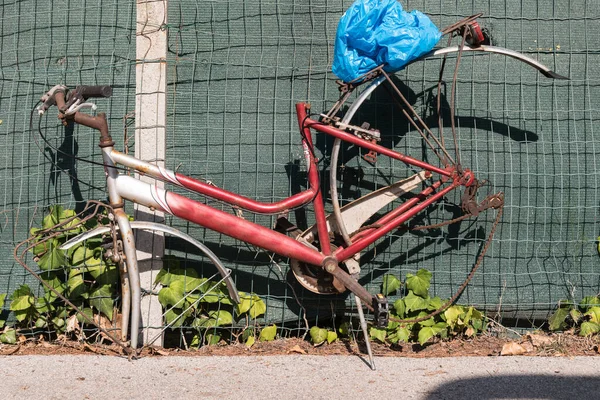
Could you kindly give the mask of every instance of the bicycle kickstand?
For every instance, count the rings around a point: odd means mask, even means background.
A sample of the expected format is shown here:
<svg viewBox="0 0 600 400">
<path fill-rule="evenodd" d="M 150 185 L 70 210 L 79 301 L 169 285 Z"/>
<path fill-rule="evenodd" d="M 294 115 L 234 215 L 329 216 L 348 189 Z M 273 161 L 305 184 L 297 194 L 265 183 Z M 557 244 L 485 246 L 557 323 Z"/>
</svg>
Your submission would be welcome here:
<svg viewBox="0 0 600 400">
<path fill-rule="evenodd" d="M 360 321 L 361 328 L 363 332 L 363 335 L 365 339 L 365 343 L 369 360 L 369 365 L 372 370 L 376 370 L 374 359 L 371 346 L 369 332 L 368 334 L 367 324 L 362 307 L 362 301 L 358 296 L 354 295 Z"/>
</svg>

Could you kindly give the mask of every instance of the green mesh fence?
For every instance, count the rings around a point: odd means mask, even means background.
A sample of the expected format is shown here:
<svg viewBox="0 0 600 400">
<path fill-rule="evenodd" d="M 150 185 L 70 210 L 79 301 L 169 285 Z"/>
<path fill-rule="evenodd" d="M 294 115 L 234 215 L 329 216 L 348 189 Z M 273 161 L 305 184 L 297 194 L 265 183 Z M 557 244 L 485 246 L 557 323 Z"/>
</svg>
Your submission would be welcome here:
<svg viewBox="0 0 600 400">
<path fill-rule="evenodd" d="M 490 29 L 495 45 L 526 53 L 571 80 L 551 81 L 520 62 L 499 56 L 464 56 L 458 77 L 456 112 L 463 164 L 491 182 L 493 190 L 505 192 L 505 212 L 484 263 L 460 300 L 504 317 L 528 320 L 546 317 L 560 299 L 582 297 L 600 292 L 600 276 L 597 271 L 598 143 L 600 83 L 600 10 L 597 0 L 550 1 L 421 1 L 402 1 L 406 9 L 421 9 L 441 28 L 473 13 L 484 12 L 481 23 Z M 168 30 L 167 167 L 188 175 L 210 180 L 218 186 L 265 202 L 278 201 L 306 187 L 306 172 L 293 104 L 310 101 L 314 113 L 327 110 L 339 96 L 336 82 L 330 70 L 336 25 L 350 1 L 168 1 Z M 29 112 L 43 91 L 55 84 L 113 84 L 116 96 L 97 103 L 109 114 L 111 130 L 122 148 L 123 118 L 134 110 L 135 2 L 101 2 L 87 3 L 22 1 L 4 5 L 1 12 L 1 50 L 0 134 L 6 141 L 1 155 L 5 178 L 0 240 L 0 293 L 9 292 L 29 278 L 11 258 L 14 245 L 27 237 L 30 226 L 40 220 L 44 207 L 58 203 L 80 208 L 87 198 L 104 198 L 101 167 L 58 159 L 83 183 L 74 183 L 65 174 L 56 172 L 38 149 L 29 125 Z M 400 277 L 424 267 L 433 272 L 432 292 L 444 298 L 453 294 L 469 272 L 490 229 L 494 214 L 488 212 L 472 223 L 420 233 L 395 232 L 361 255 L 361 281 L 372 293 L 378 292 L 383 274 L 392 273 Z M 238 289 L 259 294 L 269 306 L 264 322 L 304 326 L 304 316 L 316 321 L 353 310 L 349 295 L 330 297 L 312 295 L 289 277 L 287 262 L 234 240 L 173 218 L 167 222 L 206 243 L 232 270 Z M 366 121 L 381 129 L 387 143 L 418 158 L 423 156 L 421 141 L 394 107 L 387 91 L 378 89 L 355 117 L 357 124 Z M 398 84 L 431 127 L 437 119 L 431 112 L 440 61 L 432 59 L 412 65 L 396 75 Z M 342 155 L 346 169 L 363 177 L 340 186 L 342 201 L 349 201 L 385 184 L 385 174 L 400 179 L 412 171 L 382 160 L 374 168 L 348 150 Z M 92 134 L 81 128 L 69 136 L 51 115 L 41 121 L 50 138 L 86 159 L 101 160 Z M 202 257 L 177 240 L 167 240 L 167 252 L 191 268 L 205 270 Z M 429 211 L 422 222 L 433 223 L 453 217 L 452 197 L 446 206 Z M 317 148 L 323 169 L 328 169 L 331 141 L 317 135 Z M 312 210 L 297 210 L 288 217 L 302 228 L 313 225 Z M 275 217 L 244 213 L 245 218 L 272 227 Z M 446 127 L 450 88 L 444 90 Z M 445 81 L 450 82 L 454 58 L 450 58 Z M 209 201 L 213 206 L 231 212 L 229 207 Z"/>
</svg>

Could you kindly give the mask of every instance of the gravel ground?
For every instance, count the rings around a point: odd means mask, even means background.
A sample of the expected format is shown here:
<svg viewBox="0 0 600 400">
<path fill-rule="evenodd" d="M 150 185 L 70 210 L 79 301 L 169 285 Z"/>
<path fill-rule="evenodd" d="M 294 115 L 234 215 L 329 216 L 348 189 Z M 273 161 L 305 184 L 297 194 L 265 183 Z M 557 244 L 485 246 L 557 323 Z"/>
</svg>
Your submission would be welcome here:
<svg viewBox="0 0 600 400">
<path fill-rule="evenodd" d="M 0 399 L 40 398 L 51 399 L 158 398 L 255 399 L 291 399 L 295 398 L 328 399 L 402 398 L 413 399 L 600 399 L 600 359 L 596 357 L 469 357 L 416 359 L 395 357 L 376 359 L 377 370 L 372 372 L 360 358 L 353 356 L 310 356 L 306 355 L 222 357 L 154 357 L 131 361 L 117 357 L 90 355 L 68 355 L 64 356 L 0 356 Z"/>
</svg>

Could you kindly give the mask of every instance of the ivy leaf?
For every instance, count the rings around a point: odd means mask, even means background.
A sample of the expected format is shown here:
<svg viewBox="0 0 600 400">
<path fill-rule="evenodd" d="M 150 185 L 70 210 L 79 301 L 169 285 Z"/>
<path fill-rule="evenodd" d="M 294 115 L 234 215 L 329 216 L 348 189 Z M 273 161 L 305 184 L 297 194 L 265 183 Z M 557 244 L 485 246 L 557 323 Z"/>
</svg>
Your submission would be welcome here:
<svg viewBox="0 0 600 400">
<path fill-rule="evenodd" d="M 252 297 L 253 302 L 249 312 L 250 317 L 254 319 L 261 315 L 263 315 L 266 311 L 266 304 L 257 295 L 253 294 Z"/>
<path fill-rule="evenodd" d="M 435 323 L 434 319 L 435 318 L 431 317 L 429 319 L 422 321 L 418 323 L 420 326 L 425 327 L 425 326 L 430 327 L 434 325 Z M 417 315 L 417 318 L 421 318 L 426 316 L 430 313 L 423 311 Z"/>
<path fill-rule="evenodd" d="M 579 334 L 581 336 L 589 336 L 596 333 L 600 332 L 600 324 L 593 322 L 586 321 L 581 324 L 581 326 Z"/>
<path fill-rule="evenodd" d="M 73 276 L 70 276 L 67 282 L 67 286 L 69 290 L 69 296 L 72 300 L 80 296 L 88 290 L 87 286 L 86 286 L 82 274 L 77 274 Z"/>
<path fill-rule="evenodd" d="M 406 312 L 422 310 L 426 309 L 429 303 L 428 300 L 416 295 L 411 289 L 408 295 L 404 298 L 404 302 L 406 306 Z"/>
<path fill-rule="evenodd" d="M 72 254 L 71 259 L 71 264 L 74 265 L 79 265 L 90 259 L 94 257 L 94 252 L 93 250 L 88 248 L 87 246 L 81 245 L 82 246 L 78 246 Z"/>
<path fill-rule="evenodd" d="M 117 283 L 120 280 L 118 268 L 114 265 L 109 265 L 107 264 L 104 272 L 96 276 L 96 282 L 101 285 Z"/>
<path fill-rule="evenodd" d="M 106 316 L 112 321 L 113 315 L 114 301 L 112 298 L 113 292 L 112 294 L 111 285 L 103 285 L 91 291 L 89 297 L 89 301 L 91 306 L 95 308 Z"/>
<path fill-rule="evenodd" d="M 5 333 L 0 334 L 0 341 L 1 343 L 10 344 L 15 344 L 17 340 L 16 337 L 16 330 L 14 329 L 9 329 L 4 332 Z"/>
<path fill-rule="evenodd" d="M 396 333 L 399 341 L 405 342 L 409 342 L 411 331 L 406 327 L 399 327 L 398 329 L 397 327 Z"/>
<path fill-rule="evenodd" d="M 424 298 L 428 297 L 428 290 L 430 286 L 430 281 L 432 277 L 432 273 L 425 269 L 419 269 L 415 275 L 407 274 L 406 281 L 406 285 L 407 289 L 411 290 L 415 294 Z"/>
<path fill-rule="evenodd" d="M 343 322 L 338 328 L 338 333 L 343 336 L 348 336 L 350 331 L 350 326 L 348 322 Z"/>
<path fill-rule="evenodd" d="M 178 280 L 176 281 L 172 281 L 170 285 L 162 288 L 159 292 L 158 299 L 162 306 L 166 308 L 170 306 L 177 306 L 182 307 L 183 303 L 182 300 L 184 296 L 184 283 Z"/>
<path fill-rule="evenodd" d="M 217 334 L 213 333 L 214 334 L 207 334 L 206 337 L 206 341 L 208 346 L 214 345 L 218 344 L 221 339 L 221 336 Z"/>
<path fill-rule="evenodd" d="M 0 328 L 3 328 L 6 322 L 6 318 L 3 312 L 2 313 L 4 303 L 6 296 L 6 294 L 0 294 Z"/>
<path fill-rule="evenodd" d="M 317 346 L 323 343 L 327 340 L 328 335 L 328 331 L 325 329 L 317 327 L 319 326 L 314 326 L 310 329 L 309 333 L 311 338 L 312 343 L 316 346 Z"/>
<path fill-rule="evenodd" d="M 379 341 L 385 344 L 385 340 L 387 335 L 387 331 L 384 329 L 380 329 L 375 327 L 371 327 L 369 333 L 371 338 Z"/>
<path fill-rule="evenodd" d="M 45 271 L 57 269 L 67 265 L 67 261 L 66 256 L 64 251 L 59 248 L 58 242 L 50 242 L 48 247 L 48 251 L 38 260 L 38 265 L 41 269 Z"/>
<path fill-rule="evenodd" d="M 460 319 L 461 315 L 463 315 L 465 311 L 463 307 L 458 305 L 454 305 L 445 310 L 443 314 L 449 326 L 452 328 L 457 324 Z"/>
<path fill-rule="evenodd" d="M 420 345 L 422 346 L 428 341 L 436 335 L 436 330 L 432 327 L 424 327 L 419 330 L 418 335 L 418 340 Z"/>
<path fill-rule="evenodd" d="M 579 307 L 582 312 L 586 311 L 591 307 L 600 305 L 600 298 L 593 296 L 588 296 L 583 298 L 579 304 Z"/>
<path fill-rule="evenodd" d="M 233 322 L 233 318 L 231 313 L 225 310 L 219 310 L 217 311 L 212 311 L 208 313 L 209 317 L 210 318 L 214 320 L 214 326 L 220 326 L 231 325 Z"/>
<path fill-rule="evenodd" d="M 30 288 L 26 285 L 22 285 L 17 289 L 15 290 L 11 296 L 12 301 L 10 305 L 10 310 L 15 311 L 22 311 L 27 310 L 31 308 L 35 305 L 35 298 L 32 293 Z"/>
<path fill-rule="evenodd" d="M 549 324 L 549 329 L 552 331 L 560 330 L 564 329 L 565 325 L 565 321 L 569 313 L 569 309 L 560 307 L 548 320 Z"/>
<path fill-rule="evenodd" d="M 247 348 L 251 348 L 254 345 L 255 341 L 255 337 L 253 336 L 249 336 L 246 341 L 245 344 L 245 345 Z"/>
<path fill-rule="evenodd" d="M 86 308 L 81 309 L 82 313 L 89 318 L 89 320 L 94 320 L 93 310 L 89 307 L 84 307 Z M 77 313 L 77 319 L 80 324 L 89 324 L 88 320 L 84 317 L 81 314 Z"/>
<path fill-rule="evenodd" d="M 190 347 L 193 348 L 199 348 L 201 343 L 201 337 L 199 334 L 195 334 L 192 339 L 190 343 Z"/>
<path fill-rule="evenodd" d="M 383 278 L 382 287 L 382 291 L 381 293 L 385 296 L 387 296 L 392 293 L 399 289 L 401 286 L 401 281 L 395 276 L 390 274 L 386 274 Z"/>
<path fill-rule="evenodd" d="M 590 317 L 590 321 L 595 323 L 598 324 L 600 323 L 600 307 L 596 306 L 595 307 L 591 307 L 584 315 Z"/>
<path fill-rule="evenodd" d="M 57 291 L 58 293 L 63 294 L 67 288 L 67 285 L 60 279 L 58 274 L 54 272 L 43 272 L 39 275 L 44 281 L 46 283 L 51 287 Z M 51 290 L 44 285 L 45 297 L 49 302 L 53 302 L 58 296 Z"/>
<path fill-rule="evenodd" d="M 336 341 L 338 337 L 335 331 L 328 331 L 327 334 L 327 340 L 328 344 L 330 344 L 335 341 Z"/>
<path fill-rule="evenodd" d="M 235 305 L 237 315 L 241 315 L 248 312 L 251 318 L 256 318 L 266 312 L 266 304 L 255 294 L 247 294 L 243 292 L 240 292 L 240 303 Z"/>
<path fill-rule="evenodd" d="M 437 296 L 429 299 L 429 303 L 427 307 L 428 310 L 433 311 L 440 309 L 442 307 L 443 303 L 440 297 Z"/>
<path fill-rule="evenodd" d="M 182 326 L 185 320 L 185 316 L 182 310 L 175 308 L 171 308 L 164 313 L 165 322 L 169 327 L 173 328 L 177 328 Z"/>
<path fill-rule="evenodd" d="M 406 306 L 404 301 L 403 299 L 399 299 L 394 302 L 393 306 L 398 317 L 403 318 L 405 317 L 406 310 Z"/>
<path fill-rule="evenodd" d="M 574 308 L 570 310 L 569 314 L 571 318 L 574 322 L 576 324 L 578 323 L 582 316 L 583 315 L 582 312 L 577 309 Z"/>
<path fill-rule="evenodd" d="M 274 323 L 273 325 L 263 328 L 260 333 L 259 338 L 260 341 L 272 341 L 275 339 L 277 331 L 277 327 Z"/>
</svg>

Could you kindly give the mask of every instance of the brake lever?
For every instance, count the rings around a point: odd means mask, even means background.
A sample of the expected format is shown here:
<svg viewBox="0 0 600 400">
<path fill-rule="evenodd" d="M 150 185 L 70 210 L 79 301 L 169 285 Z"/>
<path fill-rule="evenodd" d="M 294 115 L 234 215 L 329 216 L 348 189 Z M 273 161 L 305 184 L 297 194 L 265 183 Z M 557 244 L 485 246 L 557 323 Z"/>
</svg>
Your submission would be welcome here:
<svg viewBox="0 0 600 400">
<path fill-rule="evenodd" d="M 56 85 L 53 87 L 41 97 L 42 104 L 37 108 L 39 116 L 42 116 L 51 106 L 56 105 L 55 96 L 56 92 L 61 92 L 66 93 L 68 89 L 65 85 Z"/>
</svg>

